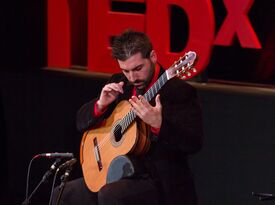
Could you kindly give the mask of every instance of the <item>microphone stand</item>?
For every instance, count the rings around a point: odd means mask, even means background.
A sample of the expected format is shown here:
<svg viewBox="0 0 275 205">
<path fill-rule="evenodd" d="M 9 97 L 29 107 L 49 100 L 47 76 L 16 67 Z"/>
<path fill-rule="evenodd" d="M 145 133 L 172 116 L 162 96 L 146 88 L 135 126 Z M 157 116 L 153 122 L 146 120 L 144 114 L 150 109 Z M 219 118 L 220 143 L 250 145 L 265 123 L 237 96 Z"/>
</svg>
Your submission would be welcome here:
<svg viewBox="0 0 275 205">
<path fill-rule="evenodd" d="M 68 180 L 70 173 L 72 169 L 72 166 L 69 166 L 66 170 L 64 174 L 64 175 L 61 176 L 61 183 L 59 187 L 59 191 L 56 203 L 56 205 L 59 205 L 61 198 L 62 195 L 66 184 Z"/>
<path fill-rule="evenodd" d="M 56 166 L 61 160 L 60 158 L 57 158 L 51 167 L 50 170 L 47 170 L 40 181 L 32 192 L 29 197 L 28 197 L 23 201 L 22 205 L 26 205 L 30 204 L 30 200 L 32 197 L 36 192 L 41 185 L 42 184 L 52 175 L 53 170 L 55 170 Z"/>
</svg>

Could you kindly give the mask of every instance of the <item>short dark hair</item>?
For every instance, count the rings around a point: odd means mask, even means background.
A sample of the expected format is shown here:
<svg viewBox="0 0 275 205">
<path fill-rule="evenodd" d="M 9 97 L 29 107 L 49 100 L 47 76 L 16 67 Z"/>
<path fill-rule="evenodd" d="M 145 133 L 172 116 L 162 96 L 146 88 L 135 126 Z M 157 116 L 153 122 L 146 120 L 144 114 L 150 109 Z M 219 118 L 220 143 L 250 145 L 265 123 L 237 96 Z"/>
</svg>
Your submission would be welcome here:
<svg viewBox="0 0 275 205">
<path fill-rule="evenodd" d="M 141 32 L 134 31 L 130 29 L 125 31 L 120 35 L 115 37 L 112 43 L 112 54 L 113 58 L 124 61 L 126 60 L 133 55 L 139 52 L 141 53 L 143 58 L 149 58 L 152 50 L 153 49 L 152 44 L 149 38 L 145 33 Z"/>
</svg>

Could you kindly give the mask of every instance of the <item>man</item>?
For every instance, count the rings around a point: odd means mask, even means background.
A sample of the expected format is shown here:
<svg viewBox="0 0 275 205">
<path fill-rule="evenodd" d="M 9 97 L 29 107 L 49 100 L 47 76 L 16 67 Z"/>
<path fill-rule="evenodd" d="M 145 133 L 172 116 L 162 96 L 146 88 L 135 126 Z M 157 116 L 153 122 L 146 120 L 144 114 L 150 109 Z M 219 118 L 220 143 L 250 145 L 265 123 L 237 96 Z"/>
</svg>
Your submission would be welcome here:
<svg viewBox="0 0 275 205">
<path fill-rule="evenodd" d="M 109 116 L 120 101 L 127 100 L 131 105 L 133 112 L 144 122 L 150 127 L 151 134 L 150 135 L 151 144 L 148 152 L 141 158 L 147 170 L 144 175 L 127 178 L 103 186 L 98 193 L 93 193 L 88 190 L 84 183 L 83 179 L 75 180 L 67 184 L 62 196 L 61 204 L 87 204 L 112 205 L 117 204 L 128 205 L 132 204 L 153 205 L 161 204 L 166 205 L 184 204 L 185 205 L 197 205 L 197 200 L 192 175 L 188 165 L 188 155 L 196 152 L 201 149 L 202 141 L 202 125 L 201 112 L 195 89 L 185 82 L 176 78 L 170 79 L 159 92 L 156 97 L 149 102 L 140 94 L 141 90 L 148 90 L 165 70 L 157 63 L 157 56 L 148 37 L 143 33 L 129 30 L 114 39 L 112 47 L 112 55 L 117 61 L 123 73 L 113 75 L 110 80 L 103 88 L 98 98 L 95 99 L 82 106 L 78 112 L 77 119 L 77 126 L 79 130 L 85 131 L 95 126 L 99 126 L 101 122 Z"/>
</svg>

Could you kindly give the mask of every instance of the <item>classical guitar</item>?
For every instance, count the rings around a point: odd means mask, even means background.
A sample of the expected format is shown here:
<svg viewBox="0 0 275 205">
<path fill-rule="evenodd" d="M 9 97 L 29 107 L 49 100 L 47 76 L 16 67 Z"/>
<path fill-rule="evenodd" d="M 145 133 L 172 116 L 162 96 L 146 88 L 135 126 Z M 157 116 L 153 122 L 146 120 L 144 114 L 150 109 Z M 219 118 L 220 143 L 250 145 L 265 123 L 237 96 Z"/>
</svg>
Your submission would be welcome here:
<svg viewBox="0 0 275 205">
<path fill-rule="evenodd" d="M 108 173 L 116 171 L 111 170 L 111 165 L 114 161 L 119 163 L 120 159 L 127 160 L 127 157 L 118 158 L 128 154 L 135 155 L 141 155 L 147 152 L 150 145 L 150 141 L 148 137 L 148 127 L 136 117 L 135 113 L 131 111 L 131 107 L 128 101 L 122 101 L 116 107 L 110 117 L 107 118 L 102 127 L 89 130 L 84 133 L 81 143 L 80 152 L 81 163 L 85 182 L 91 191 L 96 192 L 104 185 L 107 183 Z M 145 99 L 149 102 L 165 84 L 166 82 L 174 77 L 178 77 L 185 80 L 193 77 L 198 73 L 196 69 L 192 67 L 196 58 L 196 52 L 189 51 L 162 74 L 159 78 L 144 95 Z"/>
</svg>

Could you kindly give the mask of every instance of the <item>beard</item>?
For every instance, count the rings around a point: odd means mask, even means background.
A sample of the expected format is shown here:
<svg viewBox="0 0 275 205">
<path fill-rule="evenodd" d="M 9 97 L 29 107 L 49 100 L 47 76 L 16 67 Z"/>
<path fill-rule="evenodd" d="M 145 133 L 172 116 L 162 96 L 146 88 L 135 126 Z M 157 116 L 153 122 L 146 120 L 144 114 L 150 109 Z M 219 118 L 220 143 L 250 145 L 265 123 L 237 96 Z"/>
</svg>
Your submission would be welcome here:
<svg viewBox="0 0 275 205">
<path fill-rule="evenodd" d="M 154 75 L 155 67 L 155 66 L 151 61 L 151 64 L 149 68 L 147 69 L 151 69 L 148 71 L 150 71 L 148 76 L 147 79 L 142 80 L 140 79 L 134 80 L 136 81 L 132 82 L 129 83 L 138 89 L 146 89 L 147 87 L 150 83 Z"/>
<path fill-rule="evenodd" d="M 130 82 L 130 84 L 131 84 L 138 89 L 145 89 L 147 87 L 148 83 L 146 80 L 137 80 L 133 82 Z"/>
</svg>

